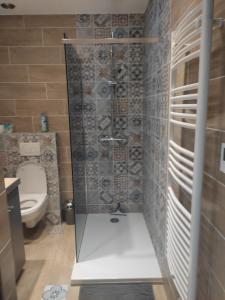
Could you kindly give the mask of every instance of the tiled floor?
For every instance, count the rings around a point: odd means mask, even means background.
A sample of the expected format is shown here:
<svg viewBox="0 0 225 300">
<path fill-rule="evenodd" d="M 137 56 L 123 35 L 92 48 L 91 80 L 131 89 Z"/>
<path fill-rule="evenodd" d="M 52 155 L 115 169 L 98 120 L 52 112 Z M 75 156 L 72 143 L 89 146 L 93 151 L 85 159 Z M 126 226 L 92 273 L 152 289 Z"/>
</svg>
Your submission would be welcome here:
<svg viewBox="0 0 225 300">
<path fill-rule="evenodd" d="M 30 234 L 26 233 L 25 238 L 26 243 L 25 247 L 26 255 L 26 262 L 25 269 L 20 278 L 17 285 L 18 295 L 18 300 L 40 300 L 43 289 L 46 285 L 63 284 L 70 284 L 70 278 L 72 270 L 74 257 L 74 226 L 64 225 L 63 228 L 63 234 L 49 234 L 45 227 L 41 226 Z M 161 286 L 154 286 L 155 300 L 166 300 L 163 287 Z M 79 287 L 70 287 L 67 300 L 79 300 Z"/>
</svg>

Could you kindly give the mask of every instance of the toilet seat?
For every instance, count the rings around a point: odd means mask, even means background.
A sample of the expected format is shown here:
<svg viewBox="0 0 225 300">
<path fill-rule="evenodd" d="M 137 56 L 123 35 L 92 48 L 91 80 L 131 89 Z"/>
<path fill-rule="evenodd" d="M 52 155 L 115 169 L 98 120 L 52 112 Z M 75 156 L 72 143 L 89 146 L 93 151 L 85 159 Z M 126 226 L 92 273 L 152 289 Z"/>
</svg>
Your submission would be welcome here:
<svg viewBox="0 0 225 300">
<path fill-rule="evenodd" d="M 21 210 L 22 222 L 25 223 L 28 228 L 32 228 L 43 218 L 46 213 L 48 204 L 47 197 L 47 181 L 45 169 L 39 164 L 32 162 L 27 162 L 27 163 L 20 165 L 17 170 L 17 177 L 20 178 L 21 183 L 19 187 L 20 204 Z"/>
<path fill-rule="evenodd" d="M 20 205 L 23 216 L 28 215 L 38 210 L 43 204 L 46 199 L 47 195 L 45 194 L 21 194 L 20 197 Z"/>
</svg>

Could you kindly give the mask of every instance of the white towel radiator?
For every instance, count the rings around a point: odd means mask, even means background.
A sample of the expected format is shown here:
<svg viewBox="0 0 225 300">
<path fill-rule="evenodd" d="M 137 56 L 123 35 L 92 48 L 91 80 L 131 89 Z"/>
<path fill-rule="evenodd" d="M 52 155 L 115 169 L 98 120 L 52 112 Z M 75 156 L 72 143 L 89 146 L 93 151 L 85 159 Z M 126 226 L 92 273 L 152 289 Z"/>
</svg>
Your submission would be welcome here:
<svg viewBox="0 0 225 300">
<path fill-rule="evenodd" d="M 209 71 L 213 9 L 213 0 L 203 0 L 200 4 L 187 13 L 178 25 L 172 35 L 171 58 L 171 67 L 170 74 L 171 78 L 170 95 L 170 103 L 168 155 L 168 202 L 167 225 L 167 258 L 170 271 L 179 294 L 182 300 L 195 300 L 196 296 L 198 257 L 201 205 L 201 197 L 203 177 L 204 150 L 205 144 L 205 129 L 206 125 Z M 198 61 L 198 81 L 190 84 L 177 86 L 175 78 L 178 69 L 188 63 Z M 194 130 L 195 138 L 195 142 L 193 152 L 184 147 L 176 142 L 172 132 L 172 127 L 188 130 Z M 191 201 L 191 209 L 190 211 L 182 204 L 173 187 L 175 185 L 189 194 Z"/>
</svg>

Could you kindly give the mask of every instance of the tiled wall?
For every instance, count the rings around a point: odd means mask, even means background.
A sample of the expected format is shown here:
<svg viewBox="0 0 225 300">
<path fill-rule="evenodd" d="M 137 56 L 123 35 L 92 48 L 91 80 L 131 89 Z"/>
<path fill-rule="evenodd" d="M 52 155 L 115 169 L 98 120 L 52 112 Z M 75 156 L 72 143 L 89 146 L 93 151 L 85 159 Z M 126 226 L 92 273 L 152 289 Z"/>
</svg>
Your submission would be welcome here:
<svg viewBox="0 0 225 300">
<path fill-rule="evenodd" d="M 39 112 L 44 112 L 48 115 L 50 131 L 57 132 L 57 137 L 59 156 L 60 186 L 62 200 L 72 199 L 72 186 L 69 133 L 64 52 L 61 39 L 64 32 L 70 37 L 88 38 L 111 37 L 113 31 L 114 37 L 138 37 L 143 35 L 143 15 L 64 15 L 50 16 L 0 16 L 0 122 L 12 122 L 16 132 L 28 131 L 33 132 L 39 131 Z M 142 174 L 142 86 L 142 48 L 137 46 L 129 49 L 128 44 L 118 48 L 116 52 L 117 60 L 117 78 L 120 83 L 117 88 L 117 93 L 120 93 L 115 102 L 114 119 L 107 111 L 110 96 L 104 82 L 110 75 L 109 61 L 107 61 L 107 49 L 99 50 L 100 56 L 98 61 L 94 54 L 95 62 L 86 60 L 88 50 L 82 54 L 86 57 L 82 62 L 84 82 L 84 93 L 94 101 L 101 99 L 92 112 L 87 110 L 88 126 L 92 126 L 89 117 L 93 113 L 98 131 L 97 136 L 104 133 L 113 124 L 117 133 L 130 137 L 126 145 L 112 149 L 111 145 L 102 145 L 96 141 L 88 151 L 90 157 L 97 151 L 96 161 L 90 159 L 88 163 L 91 172 L 95 170 L 94 166 L 97 162 L 98 173 L 97 186 L 96 191 L 96 174 L 92 174 L 88 181 L 92 187 L 89 193 L 88 201 L 94 212 L 98 206 L 104 207 L 106 203 L 110 205 L 115 201 L 122 200 L 127 210 L 129 198 L 130 209 L 140 209 L 139 205 L 142 200 Z M 98 87 L 92 85 L 95 81 L 99 83 Z M 92 87 L 96 93 L 92 98 Z"/>
<path fill-rule="evenodd" d="M 167 132 L 169 76 L 170 33 L 170 0 L 154 0 L 149 2 L 147 10 L 145 14 L 145 36 L 158 36 L 160 40 L 159 43 L 145 46 L 145 58 L 144 63 L 145 67 L 144 76 L 144 132 L 144 211 L 145 219 L 151 235 L 162 270 L 165 270 L 165 236 L 166 216 L 167 160 Z"/>
<path fill-rule="evenodd" d="M 60 223 L 61 219 L 60 214 L 60 203 L 59 186 L 58 165 L 57 160 L 56 137 L 55 133 L 14 133 L 12 134 L 4 134 L 0 135 L 0 148 L 1 158 L 0 165 L 3 169 L 4 177 L 15 177 L 17 169 L 20 165 L 24 165 L 28 162 L 32 162 L 40 164 L 45 170 L 47 179 L 48 207 L 48 211 L 52 218 L 52 213 L 54 216 L 54 220 L 55 224 Z M 19 146 L 20 142 L 26 143 L 33 142 L 40 142 L 41 156 L 20 156 Z"/>
<path fill-rule="evenodd" d="M 87 212 L 105 212 L 116 208 L 117 203 L 121 202 L 121 207 L 127 211 L 142 211 L 143 206 L 142 177 L 143 154 L 142 145 L 143 97 L 143 63 L 144 49 L 143 45 L 130 45 L 126 44 L 120 45 L 92 45 L 83 46 L 68 46 L 67 55 L 71 125 L 72 131 L 72 147 L 75 181 L 75 189 L 79 199 L 84 203 L 84 181 L 87 185 Z M 143 15 L 123 15 L 90 15 L 80 16 L 79 23 L 80 28 L 76 28 L 76 37 L 94 38 L 111 37 L 113 32 L 113 37 L 143 37 Z M 106 136 L 122 138 L 123 142 L 107 142 L 100 140 Z M 113 88 L 107 81 L 111 80 L 117 83 Z M 84 163 L 86 170 L 86 181 L 84 177 Z"/>
<path fill-rule="evenodd" d="M 39 124 L 39 116 L 40 112 L 44 112 L 48 115 L 50 131 L 57 132 L 57 138 L 59 159 L 60 185 L 62 200 L 72 199 L 72 188 L 68 121 L 67 102 L 66 80 L 64 60 L 64 51 L 61 41 L 62 35 L 65 30 L 70 37 L 75 37 L 75 16 L 68 15 L 64 16 L 0 16 L 0 123 L 7 121 L 13 123 L 15 132 L 36 132 L 40 131 Z"/>
<path fill-rule="evenodd" d="M 224 207 L 225 179 L 225 175 L 219 171 L 220 149 L 222 142 L 225 142 L 225 112 L 224 114 L 225 92 L 224 86 L 225 78 L 225 27 L 213 30 L 213 38 L 211 54 L 210 79 L 209 86 L 208 112 L 208 116 L 206 132 L 206 147 L 202 204 L 202 211 L 199 260 L 199 276 L 198 295 L 197 300 L 221 300 L 225 299 L 225 260 L 224 256 L 225 250 L 225 211 Z M 182 15 L 186 14 L 191 1 L 184 1 L 172 0 L 172 25 L 174 25 Z M 194 63 L 186 66 L 185 75 L 185 80 L 191 82 L 195 82 L 198 75 L 196 71 L 196 64 Z M 220 17 L 225 18 L 225 2 L 222 0 L 214 0 L 214 18 Z M 182 143 L 187 147 L 193 147 L 193 134 L 187 130 L 182 130 Z M 201 1 L 195 0 L 193 6 Z"/>
</svg>

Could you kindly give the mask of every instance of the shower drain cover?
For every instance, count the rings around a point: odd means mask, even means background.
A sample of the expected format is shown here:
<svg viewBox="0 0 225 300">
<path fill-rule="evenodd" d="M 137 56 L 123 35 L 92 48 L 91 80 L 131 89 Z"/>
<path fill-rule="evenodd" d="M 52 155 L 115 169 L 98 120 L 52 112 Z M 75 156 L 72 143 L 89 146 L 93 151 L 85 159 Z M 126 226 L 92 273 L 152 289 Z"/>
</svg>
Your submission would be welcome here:
<svg viewBox="0 0 225 300">
<path fill-rule="evenodd" d="M 119 222 L 119 218 L 112 218 L 109 220 L 113 223 L 118 223 Z"/>
</svg>

